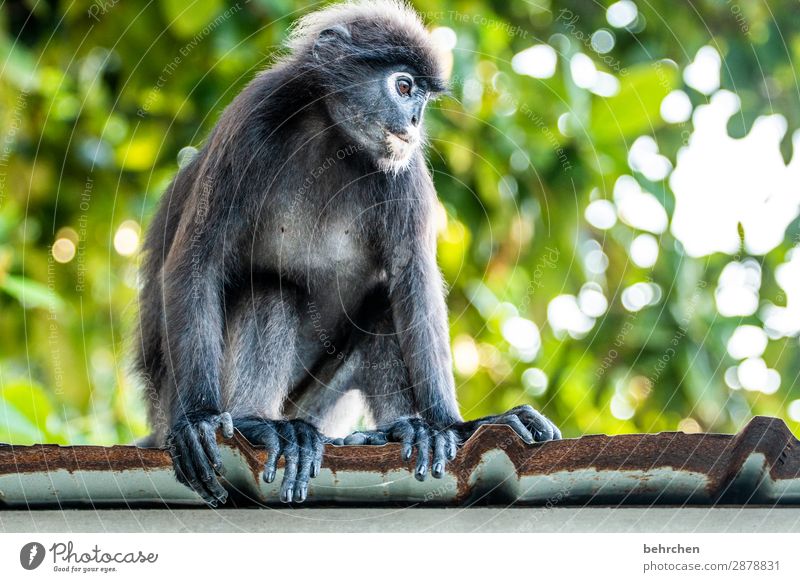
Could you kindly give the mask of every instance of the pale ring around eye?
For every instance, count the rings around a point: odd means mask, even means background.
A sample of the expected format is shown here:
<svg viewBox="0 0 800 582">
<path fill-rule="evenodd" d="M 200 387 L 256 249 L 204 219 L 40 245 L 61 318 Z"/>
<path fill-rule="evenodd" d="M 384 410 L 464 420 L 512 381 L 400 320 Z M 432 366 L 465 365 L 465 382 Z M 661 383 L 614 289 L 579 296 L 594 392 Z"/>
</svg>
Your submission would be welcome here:
<svg viewBox="0 0 800 582">
<path fill-rule="evenodd" d="M 411 95 L 414 87 L 414 81 L 412 76 L 403 72 L 397 72 L 399 73 L 394 73 L 388 77 L 387 82 L 391 90 L 392 90 L 402 97 L 407 97 Z"/>
</svg>

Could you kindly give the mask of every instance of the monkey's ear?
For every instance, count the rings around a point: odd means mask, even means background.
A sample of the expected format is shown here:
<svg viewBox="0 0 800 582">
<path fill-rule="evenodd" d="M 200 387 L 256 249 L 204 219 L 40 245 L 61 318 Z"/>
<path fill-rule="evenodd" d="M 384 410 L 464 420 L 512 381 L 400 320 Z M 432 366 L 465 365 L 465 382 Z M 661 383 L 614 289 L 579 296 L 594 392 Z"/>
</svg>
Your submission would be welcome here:
<svg viewBox="0 0 800 582">
<path fill-rule="evenodd" d="M 317 58 L 327 50 L 332 48 L 339 47 L 343 44 L 351 40 L 351 34 L 349 29 L 343 24 L 338 24 L 320 31 L 314 43 L 313 50 L 314 57 Z"/>
</svg>

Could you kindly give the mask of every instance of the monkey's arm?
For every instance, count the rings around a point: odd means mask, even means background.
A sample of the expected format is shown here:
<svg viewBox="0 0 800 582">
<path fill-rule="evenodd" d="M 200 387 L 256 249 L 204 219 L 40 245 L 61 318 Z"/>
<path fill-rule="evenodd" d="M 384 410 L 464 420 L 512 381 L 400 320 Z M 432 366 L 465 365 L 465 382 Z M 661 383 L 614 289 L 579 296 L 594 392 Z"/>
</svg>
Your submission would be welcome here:
<svg viewBox="0 0 800 582">
<path fill-rule="evenodd" d="M 226 437 L 233 435 L 231 417 L 221 409 L 219 374 L 223 342 L 224 239 L 226 210 L 221 203 L 226 192 L 215 191 L 217 185 L 209 178 L 193 180 L 193 189 L 184 208 L 161 274 L 164 298 L 164 326 L 163 349 L 172 399 L 169 415 L 170 425 L 167 440 L 178 479 L 196 491 L 212 506 L 226 501 L 227 493 L 215 477 L 222 467 L 216 442 L 216 430 L 221 426 Z"/>
</svg>

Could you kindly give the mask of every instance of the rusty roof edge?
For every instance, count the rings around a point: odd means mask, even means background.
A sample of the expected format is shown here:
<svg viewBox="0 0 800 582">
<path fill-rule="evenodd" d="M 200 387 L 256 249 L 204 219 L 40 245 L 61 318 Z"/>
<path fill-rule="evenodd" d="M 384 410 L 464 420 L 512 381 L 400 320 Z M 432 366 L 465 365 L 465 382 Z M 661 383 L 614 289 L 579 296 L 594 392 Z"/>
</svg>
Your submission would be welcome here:
<svg viewBox="0 0 800 582">
<path fill-rule="evenodd" d="M 323 474 L 312 482 L 308 500 L 327 503 L 424 502 L 447 504 L 486 502 L 541 504 L 557 495 L 560 503 L 765 503 L 800 504 L 800 458 L 798 441 L 781 419 L 755 416 L 738 435 L 668 432 L 649 434 L 589 435 L 574 439 L 527 445 L 507 426 L 485 425 L 462 447 L 444 479 L 417 483 L 413 478 L 413 462 L 402 461 L 398 444 L 375 446 L 326 446 Z M 123 444 L 107 447 L 88 445 L 67 446 L 45 445 L 0 445 L 0 503 L 11 506 L 71 503 L 162 501 L 168 503 L 198 503 L 199 497 L 173 480 L 169 454 L 161 449 L 145 449 Z M 276 484 L 268 485 L 259 479 L 267 454 L 237 433 L 232 439 L 222 440 L 226 469 L 226 485 L 242 499 L 261 504 L 277 500 Z M 124 471 L 135 473 L 137 483 L 129 485 L 114 476 Z"/>
</svg>

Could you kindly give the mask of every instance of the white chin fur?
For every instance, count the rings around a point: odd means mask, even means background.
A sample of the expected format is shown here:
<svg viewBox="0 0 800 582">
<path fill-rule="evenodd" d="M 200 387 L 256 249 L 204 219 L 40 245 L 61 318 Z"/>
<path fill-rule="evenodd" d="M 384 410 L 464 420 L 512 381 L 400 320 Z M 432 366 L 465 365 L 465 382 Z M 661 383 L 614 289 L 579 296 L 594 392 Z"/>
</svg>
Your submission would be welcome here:
<svg viewBox="0 0 800 582">
<path fill-rule="evenodd" d="M 410 164 L 411 157 L 400 160 L 391 158 L 380 158 L 377 162 L 379 169 L 386 173 L 397 174 L 406 169 L 407 169 Z"/>
<path fill-rule="evenodd" d="M 386 139 L 387 149 L 389 155 L 378 160 L 379 169 L 387 173 L 392 173 L 396 174 L 405 169 L 409 166 L 413 153 L 416 148 L 416 143 L 410 143 L 403 140 L 392 134 L 388 134 Z"/>
</svg>

